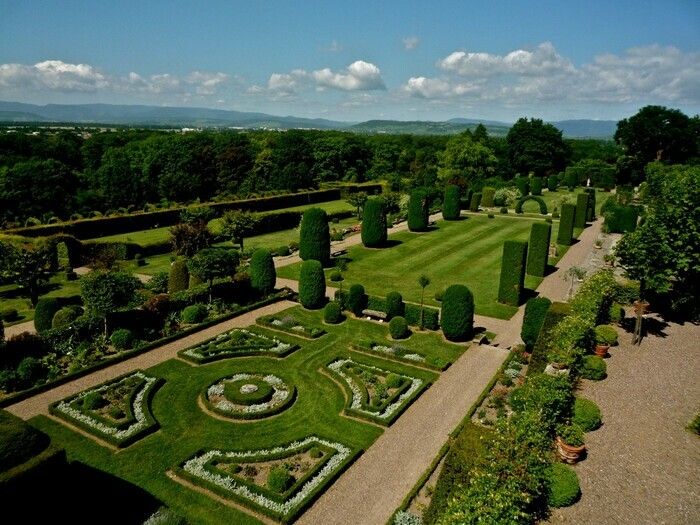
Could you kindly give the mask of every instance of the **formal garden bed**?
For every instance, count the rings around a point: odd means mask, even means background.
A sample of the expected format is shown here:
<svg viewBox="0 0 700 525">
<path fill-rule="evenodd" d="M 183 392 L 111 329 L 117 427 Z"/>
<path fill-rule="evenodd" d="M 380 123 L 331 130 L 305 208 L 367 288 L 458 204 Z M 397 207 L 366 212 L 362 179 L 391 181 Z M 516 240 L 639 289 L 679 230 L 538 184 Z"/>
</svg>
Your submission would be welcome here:
<svg viewBox="0 0 700 525">
<path fill-rule="evenodd" d="M 117 447 L 126 447 L 157 429 L 158 425 L 150 410 L 150 400 L 162 382 L 159 378 L 137 371 L 94 388 L 86 390 L 76 395 L 51 405 L 50 413 Z"/>
<path fill-rule="evenodd" d="M 182 350 L 177 353 L 180 357 L 199 364 L 203 364 L 222 359 L 237 357 L 259 355 L 268 355 L 283 357 L 300 347 L 292 343 L 282 341 L 276 337 L 246 329 L 236 328 L 193 347 Z"/>
<path fill-rule="evenodd" d="M 254 419 L 260 419 L 280 413 L 293 403 L 296 395 L 296 389 L 294 385 L 290 385 L 278 376 L 271 374 L 266 375 L 246 373 L 240 373 L 218 380 L 207 388 L 202 397 L 207 408 L 220 415 L 228 418 L 245 420 Z"/>
<path fill-rule="evenodd" d="M 367 341 L 352 346 L 352 350 L 374 354 L 385 358 L 440 371 L 444 371 L 451 363 L 440 356 L 431 355 L 427 356 L 401 343 L 396 343 L 388 341 L 379 342 L 371 341 Z"/>
<path fill-rule="evenodd" d="M 315 326 L 308 326 L 291 314 L 288 313 L 283 315 L 274 315 L 264 316 L 257 319 L 257 323 L 261 325 L 272 329 L 282 331 L 297 336 L 312 339 L 320 337 L 326 333 L 325 330 Z"/>
</svg>

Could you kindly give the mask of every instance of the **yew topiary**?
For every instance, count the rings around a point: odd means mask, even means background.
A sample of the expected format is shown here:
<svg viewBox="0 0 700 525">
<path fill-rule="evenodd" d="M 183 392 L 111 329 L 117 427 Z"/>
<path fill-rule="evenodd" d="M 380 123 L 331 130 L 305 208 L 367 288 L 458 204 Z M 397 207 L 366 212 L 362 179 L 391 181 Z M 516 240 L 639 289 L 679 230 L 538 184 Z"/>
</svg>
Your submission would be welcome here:
<svg viewBox="0 0 700 525">
<path fill-rule="evenodd" d="M 370 198 L 364 203 L 361 233 L 362 242 L 365 247 L 380 247 L 386 244 L 387 238 L 387 222 L 385 204 L 384 200 L 380 198 Z"/>
<path fill-rule="evenodd" d="M 172 294 L 176 292 L 187 290 L 189 286 L 189 272 L 185 259 L 180 259 L 173 262 L 170 269 L 168 284 L 168 292 Z"/>
<path fill-rule="evenodd" d="M 544 277 L 546 270 L 548 261 L 549 247 L 551 236 L 551 224 L 538 222 L 532 224 L 528 247 L 527 262 L 527 274 L 540 277 Z"/>
<path fill-rule="evenodd" d="M 276 272 L 272 255 L 268 250 L 260 248 L 256 250 L 252 255 L 250 262 L 250 272 L 251 286 L 262 295 L 267 295 L 273 291 L 276 283 Z"/>
<path fill-rule="evenodd" d="M 408 206 L 408 227 L 410 231 L 426 231 L 428 227 L 429 217 L 429 212 L 428 208 L 427 197 L 424 191 L 420 189 L 416 189 L 411 193 Z"/>
<path fill-rule="evenodd" d="M 318 309 L 324 306 L 325 299 L 325 293 L 326 289 L 324 272 L 320 261 L 312 259 L 303 262 L 300 270 L 299 287 L 299 301 L 306 309 Z"/>
<path fill-rule="evenodd" d="M 527 242 L 509 240 L 504 242 L 503 254 L 502 258 L 499 284 L 498 297 L 499 302 L 515 306 L 519 306 L 524 288 L 525 268 L 527 248 Z"/>
<path fill-rule="evenodd" d="M 461 201 L 460 188 L 455 185 L 448 185 L 445 189 L 444 193 L 442 214 L 445 220 L 456 220 L 460 217 L 461 207 Z"/>
<path fill-rule="evenodd" d="M 323 267 L 328 264 L 330 257 L 330 234 L 327 215 L 325 211 L 319 208 L 310 208 L 303 213 L 300 228 L 300 240 L 299 255 L 302 260 L 318 260 Z"/>
<path fill-rule="evenodd" d="M 440 322 L 443 333 L 448 340 L 455 341 L 461 341 L 466 340 L 472 337 L 474 318 L 474 302 L 473 295 L 469 289 L 463 285 L 456 284 L 447 288 L 442 299 Z"/>
<path fill-rule="evenodd" d="M 405 314 L 405 305 L 402 298 L 401 294 L 395 291 L 387 293 L 386 300 L 386 308 L 387 320 L 391 320 L 393 317 L 402 316 L 402 318 Z"/>
</svg>

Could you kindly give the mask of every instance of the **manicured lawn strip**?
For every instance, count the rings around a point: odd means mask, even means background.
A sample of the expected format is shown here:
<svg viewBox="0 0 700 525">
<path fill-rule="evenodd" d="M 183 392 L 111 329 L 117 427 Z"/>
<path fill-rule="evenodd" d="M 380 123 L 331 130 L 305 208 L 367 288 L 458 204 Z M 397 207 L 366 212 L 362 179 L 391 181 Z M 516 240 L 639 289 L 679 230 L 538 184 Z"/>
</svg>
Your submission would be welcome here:
<svg viewBox="0 0 700 525">
<path fill-rule="evenodd" d="M 576 203 L 576 194 L 584 192 L 585 188 L 581 187 L 576 188 L 573 192 L 569 192 L 567 188 L 561 186 L 557 191 L 553 192 L 546 190 L 543 191 L 541 197 L 546 203 L 549 213 L 552 213 L 554 207 L 557 207 L 557 211 L 561 212 L 561 200 L 566 197 L 574 204 Z M 596 215 L 600 215 L 600 210 L 603 203 L 611 193 L 600 189 L 596 189 Z M 529 201 L 523 206 L 523 210 L 530 210 L 538 205 L 533 201 Z"/>
</svg>

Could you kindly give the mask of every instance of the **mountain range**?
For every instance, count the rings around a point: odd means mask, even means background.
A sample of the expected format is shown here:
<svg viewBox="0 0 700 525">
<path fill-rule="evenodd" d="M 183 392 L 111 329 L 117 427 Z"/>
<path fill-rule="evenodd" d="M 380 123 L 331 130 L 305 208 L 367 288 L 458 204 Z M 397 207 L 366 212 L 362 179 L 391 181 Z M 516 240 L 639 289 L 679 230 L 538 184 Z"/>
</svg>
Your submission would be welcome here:
<svg viewBox="0 0 700 525">
<path fill-rule="evenodd" d="M 326 129 L 345 130 L 362 133 L 452 134 L 475 128 L 479 124 L 483 124 L 491 134 L 503 137 L 513 123 L 481 119 L 455 118 L 445 121 L 420 121 L 374 120 L 358 123 L 337 121 L 318 118 L 314 119 L 291 116 L 275 116 L 263 113 L 192 107 L 167 107 L 139 105 L 85 104 L 57 104 L 39 105 L 0 101 L 0 123 L 71 123 L 96 125 L 187 127 L 299 129 Z M 564 133 L 565 138 L 612 138 L 618 121 L 581 119 L 550 122 Z"/>
</svg>

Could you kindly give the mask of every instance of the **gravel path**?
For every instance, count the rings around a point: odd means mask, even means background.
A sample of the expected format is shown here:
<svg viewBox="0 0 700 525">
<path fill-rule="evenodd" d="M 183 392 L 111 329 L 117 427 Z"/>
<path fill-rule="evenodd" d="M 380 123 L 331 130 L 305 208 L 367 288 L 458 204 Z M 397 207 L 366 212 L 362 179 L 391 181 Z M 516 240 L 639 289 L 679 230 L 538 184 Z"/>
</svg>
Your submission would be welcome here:
<svg viewBox="0 0 700 525">
<path fill-rule="evenodd" d="M 10 338 L 25 332 L 32 333 L 37 333 L 34 325 L 34 320 L 21 323 L 10 326 L 4 326 L 5 337 L 9 339 Z"/>
<path fill-rule="evenodd" d="M 198 344 L 233 328 L 246 327 L 254 323 L 257 318 L 264 315 L 275 314 L 297 304 L 284 300 L 257 309 L 213 326 L 196 333 L 131 358 L 59 386 L 9 406 L 5 409 L 24 419 L 29 419 L 40 414 L 48 414 L 48 406 L 54 402 L 135 370 L 149 368 L 169 359 L 176 357 L 179 350 Z"/>
<path fill-rule="evenodd" d="M 554 511 L 550 523 L 681 524 L 700 524 L 700 438 L 684 429 L 700 410 L 700 361 L 698 357 L 699 326 L 670 324 L 658 335 L 649 335 L 639 347 L 631 346 L 631 334 L 621 332 L 621 345 L 610 350 L 611 357 L 607 360 L 608 378 L 600 382 L 584 381 L 580 394 L 595 401 L 601 408 L 604 424 L 600 429 L 587 435 L 588 458 L 575 467 L 581 481 L 582 497 L 580 502 L 571 507 Z"/>
</svg>

